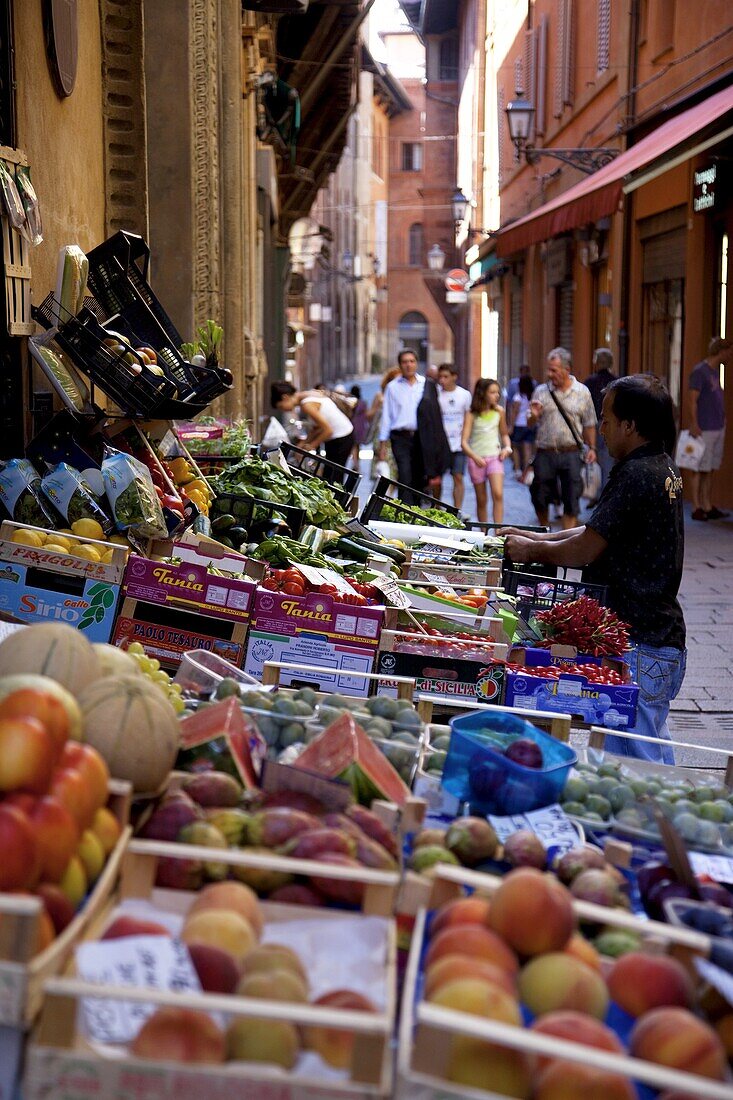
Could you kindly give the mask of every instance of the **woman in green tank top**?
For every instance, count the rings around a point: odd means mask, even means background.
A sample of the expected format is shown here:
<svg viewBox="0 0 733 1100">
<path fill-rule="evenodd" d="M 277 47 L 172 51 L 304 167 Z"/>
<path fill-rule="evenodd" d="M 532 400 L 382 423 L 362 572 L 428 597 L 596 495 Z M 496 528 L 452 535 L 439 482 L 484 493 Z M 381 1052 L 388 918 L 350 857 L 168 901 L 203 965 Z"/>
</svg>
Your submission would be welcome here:
<svg viewBox="0 0 733 1100">
<path fill-rule="evenodd" d="M 478 521 L 488 523 L 487 500 L 487 481 L 492 495 L 493 523 L 501 523 L 503 519 L 503 489 L 504 473 L 503 460 L 511 454 L 511 445 L 504 410 L 499 404 L 501 393 L 498 383 L 490 379 L 479 379 L 476 384 L 470 409 L 465 416 L 462 437 L 462 449 L 467 456 L 469 473 L 476 492 Z"/>
</svg>

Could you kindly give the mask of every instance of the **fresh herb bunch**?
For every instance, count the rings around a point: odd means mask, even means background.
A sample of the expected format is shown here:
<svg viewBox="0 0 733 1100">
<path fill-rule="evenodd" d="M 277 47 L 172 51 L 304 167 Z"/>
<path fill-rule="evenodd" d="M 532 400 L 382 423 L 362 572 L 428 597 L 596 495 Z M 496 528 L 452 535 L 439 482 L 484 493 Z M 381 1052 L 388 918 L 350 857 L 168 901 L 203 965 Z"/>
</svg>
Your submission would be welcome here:
<svg viewBox="0 0 733 1100">
<path fill-rule="evenodd" d="M 290 476 L 274 465 L 255 456 L 247 456 L 241 461 L 223 471 L 210 481 L 215 493 L 233 493 L 253 497 L 275 504 L 289 505 L 303 509 L 309 523 L 319 526 L 333 527 L 346 520 L 347 516 L 330 487 L 319 479 Z"/>
<path fill-rule="evenodd" d="M 457 529 L 463 528 L 463 522 L 459 517 L 435 507 L 424 508 L 416 505 L 401 506 L 399 512 L 392 504 L 383 504 L 379 516 L 379 520 L 395 522 L 404 522 L 405 511 L 416 516 L 415 525 L 422 526 L 430 526 L 436 524 L 447 527 Z"/>
<path fill-rule="evenodd" d="M 619 656 L 629 648 L 629 627 L 614 613 L 591 597 L 582 596 L 574 600 L 557 603 L 550 610 L 537 612 L 535 617 L 545 638 L 536 645 L 547 648 L 554 644 L 575 646 L 579 653 L 596 656 Z"/>
</svg>

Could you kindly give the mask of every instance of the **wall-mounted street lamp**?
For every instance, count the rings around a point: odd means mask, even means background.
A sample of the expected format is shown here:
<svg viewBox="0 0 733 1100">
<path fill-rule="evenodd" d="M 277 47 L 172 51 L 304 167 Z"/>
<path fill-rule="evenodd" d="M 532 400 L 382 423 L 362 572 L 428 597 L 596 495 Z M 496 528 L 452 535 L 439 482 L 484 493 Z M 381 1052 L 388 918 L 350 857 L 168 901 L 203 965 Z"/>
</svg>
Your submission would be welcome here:
<svg viewBox="0 0 733 1100">
<path fill-rule="evenodd" d="M 428 266 L 431 271 L 440 271 L 443 269 L 446 257 L 444 250 L 436 243 L 429 249 L 427 254 Z"/>
<path fill-rule="evenodd" d="M 454 224 L 457 231 L 464 220 L 469 206 L 469 201 L 463 193 L 459 186 L 451 197 L 451 207 Z"/>
<path fill-rule="evenodd" d="M 508 103 L 505 109 L 511 139 L 519 154 L 524 156 L 529 165 L 536 164 L 540 157 L 550 157 L 568 164 L 587 174 L 591 174 L 612 161 L 619 153 L 619 149 L 607 148 L 575 148 L 567 149 L 545 148 L 537 149 L 530 142 L 535 109 L 522 90 L 517 89 L 514 99 Z"/>
</svg>

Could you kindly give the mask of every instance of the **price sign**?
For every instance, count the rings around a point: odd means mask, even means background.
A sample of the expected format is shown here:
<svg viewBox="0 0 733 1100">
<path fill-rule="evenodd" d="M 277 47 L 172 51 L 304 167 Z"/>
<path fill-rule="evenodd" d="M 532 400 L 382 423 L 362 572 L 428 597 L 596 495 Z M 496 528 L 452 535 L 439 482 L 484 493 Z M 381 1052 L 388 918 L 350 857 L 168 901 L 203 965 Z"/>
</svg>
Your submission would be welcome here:
<svg viewBox="0 0 733 1100">
<path fill-rule="evenodd" d="M 461 552 L 470 552 L 472 548 L 472 544 L 458 537 L 449 537 L 431 534 L 421 536 L 419 540 L 420 546 L 429 545 L 440 549 L 453 551 L 454 553 Z"/>
<path fill-rule="evenodd" d="M 423 570 L 422 575 L 424 579 L 435 585 L 437 585 L 441 590 L 440 594 L 451 597 L 456 598 L 458 594 L 451 586 L 446 583 L 444 578 Z"/>
<path fill-rule="evenodd" d="M 372 579 L 370 583 L 382 593 L 386 601 L 392 606 L 402 609 L 408 609 L 412 606 L 409 598 L 400 588 L 392 577 L 384 576 L 377 576 Z"/>
<path fill-rule="evenodd" d="M 458 551 L 431 543 L 422 544 L 412 551 L 412 561 L 417 562 L 423 561 L 444 562 L 449 562 L 454 558 Z"/>
<path fill-rule="evenodd" d="M 733 859 L 728 857 L 694 852 L 688 852 L 689 861 L 695 876 L 699 877 L 705 875 L 720 883 L 733 884 Z"/>
<path fill-rule="evenodd" d="M 290 477 L 292 477 L 292 471 L 279 447 L 274 451 L 267 453 L 267 461 L 279 468 Z"/>
<path fill-rule="evenodd" d="M 311 584 L 317 587 L 323 584 L 329 584 L 335 587 L 339 595 L 353 594 L 354 590 L 342 576 L 334 571 L 326 568 L 320 568 L 298 564 L 296 567 Z"/>
<path fill-rule="evenodd" d="M 582 845 L 578 831 L 559 804 L 553 804 L 538 810 L 519 815 L 499 816 L 490 815 L 488 819 L 502 843 L 512 834 L 520 830 L 527 829 L 534 833 L 542 840 L 550 858 Z"/>
</svg>

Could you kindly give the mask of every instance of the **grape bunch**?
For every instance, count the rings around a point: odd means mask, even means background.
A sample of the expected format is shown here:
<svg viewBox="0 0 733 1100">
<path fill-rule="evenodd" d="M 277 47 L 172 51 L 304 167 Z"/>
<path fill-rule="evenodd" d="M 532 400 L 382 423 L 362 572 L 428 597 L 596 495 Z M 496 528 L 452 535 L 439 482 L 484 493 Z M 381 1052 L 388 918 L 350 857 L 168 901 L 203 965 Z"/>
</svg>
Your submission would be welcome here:
<svg viewBox="0 0 733 1100">
<path fill-rule="evenodd" d="M 133 641 L 127 649 L 127 653 L 136 661 L 141 672 L 163 691 L 177 714 L 181 714 L 186 707 L 181 696 L 181 685 L 172 682 L 170 675 L 162 668 L 158 660 L 147 655 L 141 643 Z"/>
</svg>

